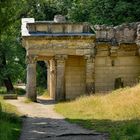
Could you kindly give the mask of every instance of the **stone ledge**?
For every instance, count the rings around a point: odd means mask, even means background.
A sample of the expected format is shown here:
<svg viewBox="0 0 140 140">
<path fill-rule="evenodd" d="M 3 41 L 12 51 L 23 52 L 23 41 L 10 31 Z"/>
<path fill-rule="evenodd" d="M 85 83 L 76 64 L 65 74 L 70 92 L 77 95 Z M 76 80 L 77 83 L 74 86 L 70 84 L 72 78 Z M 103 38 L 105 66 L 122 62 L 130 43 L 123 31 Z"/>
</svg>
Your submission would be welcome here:
<svg viewBox="0 0 140 140">
<path fill-rule="evenodd" d="M 8 99 L 18 99 L 18 98 L 17 94 L 4 94 L 3 97 L 3 99 L 7 100 Z"/>
</svg>

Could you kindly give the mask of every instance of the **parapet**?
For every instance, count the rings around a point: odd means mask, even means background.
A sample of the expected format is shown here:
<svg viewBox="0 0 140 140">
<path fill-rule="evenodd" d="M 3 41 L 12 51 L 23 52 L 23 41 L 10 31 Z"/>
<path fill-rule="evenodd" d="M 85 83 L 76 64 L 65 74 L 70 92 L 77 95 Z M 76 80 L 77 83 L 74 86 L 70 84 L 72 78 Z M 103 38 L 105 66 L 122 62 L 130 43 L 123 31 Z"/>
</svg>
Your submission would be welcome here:
<svg viewBox="0 0 140 140">
<path fill-rule="evenodd" d="M 113 44 L 111 45 L 123 44 L 136 43 L 140 41 L 138 41 L 140 38 L 140 22 L 135 22 L 137 23 L 133 23 L 123 24 L 118 26 L 114 26 L 113 28 L 113 26 L 99 25 L 95 25 L 94 27 L 96 35 L 96 38 L 97 42 L 109 42 Z"/>
<path fill-rule="evenodd" d="M 93 36 L 94 34 L 89 24 L 87 23 L 78 23 L 68 22 L 66 21 L 64 16 L 58 15 L 56 15 L 53 21 L 36 21 L 32 18 L 23 18 L 22 21 L 22 35 L 23 37 L 34 36 L 77 36 Z"/>
</svg>

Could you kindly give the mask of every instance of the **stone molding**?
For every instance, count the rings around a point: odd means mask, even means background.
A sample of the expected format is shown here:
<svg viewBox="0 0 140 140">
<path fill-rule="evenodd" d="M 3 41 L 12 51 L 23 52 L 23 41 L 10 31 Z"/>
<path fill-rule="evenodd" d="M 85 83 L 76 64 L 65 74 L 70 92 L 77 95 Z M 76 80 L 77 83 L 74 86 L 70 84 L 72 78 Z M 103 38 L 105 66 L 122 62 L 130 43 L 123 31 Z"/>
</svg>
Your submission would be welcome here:
<svg viewBox="0 0 140 140">
<path fill-rule="evenodd" d="M 55 15 L 54 18 L 54 22 L 58 23 L 62 23 L 67 21 L 66 20 L 65 16 L 61 15 Z"/>
<path fill-rule="evenodd" d="M 115 57 L 119 54 L 117 54 L 119 47 L 117 46 L 111 46 L 109 50 L 109 56 L 111 56 Z"/>
<path fill-rule="evenodd" d="M 94 63 L 94 59 L 96 59 L 91 55 L 85 55 L 84 57 L 87 62 Z"/>
<path fill-rule="evenodd" d="M 68 58 L 68 55 L 55 55 L 55 60 L 60 61 L 62 62 Z"/>
<path fill-rule="evenodd" d="M 27 56 L 26 57 L 26 64 L 35 64 L 37 61 L 37 56 L 31 55 Z"/>
<path fill-rule="evenodd" d="M 48 61 L 44 61 L 46 65 L 47 66 L 49 66 L 46 68 L 49 68 L 50 64 L 50 62 Z"/>
</svg>

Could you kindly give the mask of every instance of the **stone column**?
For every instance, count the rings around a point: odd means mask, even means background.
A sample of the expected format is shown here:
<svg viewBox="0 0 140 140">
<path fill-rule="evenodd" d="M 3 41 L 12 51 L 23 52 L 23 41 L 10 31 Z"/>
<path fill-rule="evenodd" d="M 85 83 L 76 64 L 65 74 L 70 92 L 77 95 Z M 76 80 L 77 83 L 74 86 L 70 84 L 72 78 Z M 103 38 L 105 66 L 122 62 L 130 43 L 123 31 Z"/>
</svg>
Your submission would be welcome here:
<svg viewBox="0 0 140 140">
<path fill-rule="evenodd" d="M 49 78 L 50 84 L 49 82 L 50 87 L 49 92 L 50 92 L 50 96 L 51 98 L 56 100 L 56 94 L 55 96 L 56 86 L 56 70 L 55 61 L 56 60 L 52 59 L 49 61 L 50 65 L 50 75 L 49 76 L 50 80 Z"/>
<path fill-rule="evenodd" d="M 137 34 L 136 43 L 138 46 L 138 52 L 140 57 L 140 23 L 137 27 Z"/>
<path fill-rule="evenodd" d="M 87 55 L 85 56 L 86 62 L 86 92 L 87 94 L 91 94 L 95 92 L 95 82 L 94 77 L 95 79 L 94 74 L 95 74 L 94 63 L 94 59 L 91 55 Z"/>
<path fill-rule="evenodd" d="M 49 61 L 45 61 L 47 69 L 47 90 L 50 96 L 50 62 Z"/>
<path fill-rule="evenodd" d="M 31 56 L 27 56 L 27 78 L 26 93 L 26 97 L 33 101 L 37 101 L 36 86 L 36 62 L 35 57 Z"/>
<path fill-rule="evenodd" d="M 56 100 L 60 101 L 61 100 L 65 100 L 65 60 L 67 57 L 67 55 L 57 55 L 56 57 L 55 55 L 56 63 Z"/>
</svg>

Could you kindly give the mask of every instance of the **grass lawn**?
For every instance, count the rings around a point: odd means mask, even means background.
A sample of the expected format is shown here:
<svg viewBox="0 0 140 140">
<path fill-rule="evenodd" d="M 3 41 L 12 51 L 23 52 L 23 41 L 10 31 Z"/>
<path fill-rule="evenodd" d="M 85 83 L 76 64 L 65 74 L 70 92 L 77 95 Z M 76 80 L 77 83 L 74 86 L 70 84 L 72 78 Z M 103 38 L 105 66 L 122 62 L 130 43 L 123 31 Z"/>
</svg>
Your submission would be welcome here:
<svg viewBox="0 0 140 140">
<path fill-rule="evenodd" d="M 55 109 L 58 112 L 64 115 L 68 121 L 79 124 L 86 128 L 93 129 L 100 132 L 108 132 L 111 140 L 140 140 L 140 85 L 137 85 L 137 86 L 130 88 L 119 89 L 108 94 L 98 94 L 90 96 L 81 97 L 73 101 L 68 102 L 64 102 L 56 104 Z"/>
<path fill-rule="evenodd" d="M 21 125 L 22 127 L 21 123 L 22 124 L 20 117 L 19 118 L 18 113 L 15 107 L 9 104 L 5 103 L 3 99 L 0 96 L 0 140 L 18 140 L 20 135 Z"/>
</svg>

